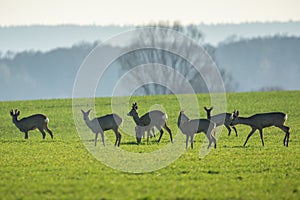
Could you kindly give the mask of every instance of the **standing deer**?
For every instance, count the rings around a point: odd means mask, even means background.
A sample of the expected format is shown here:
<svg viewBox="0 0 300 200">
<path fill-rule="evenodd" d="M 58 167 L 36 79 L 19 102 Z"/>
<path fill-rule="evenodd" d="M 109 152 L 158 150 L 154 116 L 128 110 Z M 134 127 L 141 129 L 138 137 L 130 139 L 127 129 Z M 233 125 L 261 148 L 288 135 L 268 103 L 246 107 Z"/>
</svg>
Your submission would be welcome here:
<svg viewBox="0 0 300 200">
<path fill-rule="evenodd" d="M 202 132 L 204 132 L 209 141 L 209 143 L 208 147 L 209 149 L 213 141 L 214 145 L 214 148 L 216 148 L 216 140 L 212 134 L 212 132 L 215 132 L 216 124 L 216 123 L 210 120 L 206 119 L 196 119 L 190 120 L 184 113 L 184 111 L 181 111 L 178 118 L 178 127 L 182 132 L 182 133 L 186 135 L 186 150 L 188 147 L 188 141 L 190 137 L 191 148 L 193 149 L 194 135 L 194 134 Z"/>
<path fill-rule="evenodd" d="M 141 143 L 141 139 L 144 133 L 147 132 L 147 143 L 149 142 L 150 130 L 154 131 L 153 130 L 154 126 L 155 127 L 160 131 L 160 135 L 158 140 L 158 144 L 159 143 L 161 139 L 164 132 L 162 128 L 163 128 L 169 133 L 171 142 L 173 143 L 172 135 L 171 131 L 167 125 L 166 123 L 167 117 L 167 115 L 161 111 L 157 110 L 154 110 L 149 112 L 145 114 L 141 117 L 139 117 L 137 110 L 138 108 L 137 103 L 133 103 L 132 108 L 128 114 L 126 115 L 131 116 L 132 116 L 137 126 L 135 130 L 136 130 L 136 139 L 138 144 Z"/>
<path fill-rule="evenodd" d="M 227 128 L 228 132 L 228 136 L 230 136 L 231 130 L 231 128 L 235 131 L 236 135 L 237 138 L 238 136 L 238 134 L 236 128 L 232 125 L 231 124 L 231 113 L 222 113 L 212 116 L 211 117 L 211 112 L 213 109 L 213 107 L 209 108 L 205 107 L 204 108 L 207 114 L 207 119 L 209 119 L 216 123 L 216 126 L 220 126 L 223 125 Z"/>
<path fill-rule="evenodd" d="M 287 114 L 281 112 L 277 112 L 263 113 L 253 115 L 249 117 L 239 117 L 239 112 L 235 110 L 232 114 L 232 125 L 242 124 L 250 126 L 252 129 L 248 135 L 246 140 L 243 146 L 245 146 L 248 140 L 258 128 L 259 131 L 263 147 L 264 145 L 263 132 L 263 128 L 274 126 L 279 128 L 285 132 L 286 133 L 285 137 L 283 141 L 284 146 L 288 147 L 289 138 L 290 132 L 289 133 L 290 128 L 284 125 L 284 123 L 287 119 Z"/>
<path fill-rule="evenodd" d="M 25 139 L 28 139 L 28 131 L 36 129 L 37 128 L 41 133 L 44 140 L 46 135 L 45 131 L 49 133 L 52 139 L 53 139 L 53 135 L 51 130 L 48 128 L 49 118 L 44 115 L 40 114 L 31 115 L 31 116 L 23 118 L 20 120 L 18 120 L 18 116 L 20 115 L 20 111 L 17 110 L 17 109 L 9 111 L 11 116 L 12 116 L 12 121 L 20 131 L 25 133 Z"/>
<path fill-rule="evenodd" d="M 104 137 L 104 131 L 109 130 L 113 130 L 115 133 L 116 137 L 115 146 L 120 146 L 121 139 L 121 135 L 118 129 L 122 122 L 123 121 L 121 117 L 116 114 L 109 114 L 101 117 L 95 118 L 92 120 L 89 119 L 89 115 L 91 111 L 91 109 L 86 112 L 82 110 L 81 111 L 83 115 L 83 118 L 87 125 L 95 134 L 95 141 L 94 145 L 96 146 L 99 132 L 101 135 L 103 145 L 105 146 Z"/>
</svg>

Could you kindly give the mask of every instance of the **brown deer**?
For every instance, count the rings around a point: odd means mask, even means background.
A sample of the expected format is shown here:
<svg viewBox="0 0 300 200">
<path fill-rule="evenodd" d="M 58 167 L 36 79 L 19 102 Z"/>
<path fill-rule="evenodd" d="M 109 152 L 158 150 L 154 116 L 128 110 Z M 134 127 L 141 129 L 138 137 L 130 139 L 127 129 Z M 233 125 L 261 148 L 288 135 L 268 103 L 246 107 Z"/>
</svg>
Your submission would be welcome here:
<svg viewBox="0 0 300 200">
<path fill-rule="evenodd" d="M 178 124 L 177 122 L 178 127 L 182 132 L 182 133 L 186 135 L 186 150 L 188 147 L 188 141 L 190 138 L 191 147 L 193 150 L 194 134 L 202 132 L 204 132 L 209 141 L 208 147 L 209 149 L 213 141 L 214 145 L 214 148 L 216 148 L 216 140 L 212 134 L 213 133 L 215 133 L 216 125 L 216 123 L 210 120 L 206 119 L 196 119 L 190 120 L 184 113 L 184 111 L 180 111 L 180 113 L 178 119 Z"/>
<path fill-rule="evenodd" d="M 242 124 L 250 126 L 252 129 L 248 135 L 246 141 L 245 141 L 243 146 L 245 146 L 250 137 L 251 137 L 256 130 L 259 130 L 262 143 L 263 147 L 264 145 L 263 132 L 263 128 L 274 126 L 279 128 L 286 133 L 283 142 L 284 146 L 288 147 L 289 139 L 290 131 L 289 133 L 290 128 L 284 125 L 284 124 L 287 119 L 287 114 L 281 112 L 277 112 L 263 113 L 253 115 L 249 117 L 239 117 L 239 111 L 234 111 L 232 114 L 232 125 Z"/>
<path fill-rule="evenodd" d="M 10 111 L 10 115 L 12 116 L 12 121 L 20 131 L 25 133 L 25 139 L 28 139 L 28 131 L 36 129 L 38 129 L 41 133 L 44 140 L 46 135 L 45 131 L 49 133 L 52 139 L 53 139 L 53 135 L 52 131 L 48 128 L 49 118 L 44 115 L 40 114 L 31 115 L 31 116 L 23 118 L 20 120 L 18 120 L 18 116 L 20 115 L 20 111 L 16 109 Z"/>
<path fill-rule="evenodd" d="M 228 132 L 228 136 L 230 136 L 231 130 L 231 128 L 235 131 L 236 135 L 237 138 L 238 136 L 238 134 L 236 128 L 232 125 L 230 125 L 232 120 L 231 119 L 231 113 L 222 113 L 212 116 L 211 117 L 211 112 L 213 109 L 213 107 L 209 108 L 205 107 L 204 108 L 207 114 L 207 119 L 209 119 L 214 122 L 215 122 L 217 127 L 223 125 L 227 128 Z"/>
<path fill-rule="evenodd" d="M 86 112 L 82 110 L 81 111 L 83 115 L 83 118 L 87 125 L 95 134 L 95 139 L 94 146 L 96 146 L 99 132 L 101 135 L 103 145 L 105 146 L 104 137 L 104 131 L 109 130 L 113 130 L 116 136 L 115 146 L 120 146 L 121 138 L 121 134 L 118 130 L 118 129 L 121 124 L 123 120 L 122 119 L 119 115 L 115 114 L 109 114 L 101 117 L 95 118 L 91 120 L 89 119 L 89 115 L 91 111 L 91 109 Z"/>
<path fill-rule="evenodd" d="M 159 143 L 161 139 L 164 132 L 162 128 L 163 128 L 169 133 L 171 142 L 173 143 L 172 134 L 171 130 L 169 128 L 166 123 L 167 117 L 167 115 L 161 111 L 157 110 L 154 110 L 149 112 L 145 114 L 141 117 L 139 117 L 137 110 L 138 108 L 137 103 L 133 103 L 132 108 L 128 114 L 126 115 L 131 116 L 132 116 L 137 126 L 135 130 L 136 130 L 136 139 L 138 144 L 141 143 L 141 139 L 144 133 L 147 132 L 147 144 L 149 141 L 150 131 L 155 127 L 160 131 L 160 135 L 158 140 L 158 144 Z"/>
</svg>

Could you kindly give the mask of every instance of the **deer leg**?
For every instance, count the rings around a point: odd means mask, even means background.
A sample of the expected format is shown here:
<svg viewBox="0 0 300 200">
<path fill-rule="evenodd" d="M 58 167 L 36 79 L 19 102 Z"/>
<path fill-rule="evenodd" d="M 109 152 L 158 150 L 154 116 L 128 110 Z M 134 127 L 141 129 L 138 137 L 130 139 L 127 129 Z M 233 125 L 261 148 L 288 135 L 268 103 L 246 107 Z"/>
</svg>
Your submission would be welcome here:
<svg viewBox="0 0 300 200">
<path fill-rule="evenodd" d="M 209 149 L 213 141 L 214 145 L 214 148 L 216 148 L 216 140 L 214 136 L 211 134 L 216 132 L 216 130 L 214 127 L 212 130 L 209 130 L 206 132 L 206 136 L 209 141 L 208 149 Z"/>
<path fill-rule="evenodd" d="M 151 137 L 154 137 L 152 136 L 156 137 L 155 131 L 154 127 L 151 129 L 152 131 Z"/>
<path fill-rule="evenodd" d="M 159 143 L 161 139 L 164 132 L 161 127 L 160 129 L 159 127 L 160 135 L 158 140 L 158 144 Z"/>
<path fill-rule="evenodd" d="M 228 131 L 228 135 L 229 137 L 231 133 L 231 129 L 229 125 L 225 124 L 224 124 Z"/>
<path fill-rule="evenodd" d="M 237 138 L 238 136 L 238 134 L 235 126 L 231 126 L 234 131 L 235 131 L 236 135 Z"/>
<path fill-rule="evenodd" d="M 289 131 L 287 131 L 285 137 L 284 142 L 284 146 L 288 147 L 289 139 L 289 135 L 290 135 Z"/>
<path fill-rule="evenodd" d="M 207 135 L 209 134 L 209 130 L 206 134 L 207 140 L 208 138 L 209 143 L 207 148 L 209 149 L 212 143 L 212 135 Z"/>
<path fill-rule="evenodd" d="M 279 128 L 285 132 L 286 134 L 283 142 L 284 144 L 284 146 L 288 147 L 289 138 L 290 132 L 289 133 L 290 128 L 286 126 L 282 125 L 283 126 L 278 126 L 278 128 Z"/>
<path fill-rule="evenodd" d="M 28 139 L 28 131 L 26 131 L 25 134 L 25 139 Z"/>
<path fill-rule="evenodd" d="M 262 129 L 259 129 L 261 139 L 262 143 L 263 147 L 264 146 L 264 142 L 263 133 Z"/>
<path fill-rule="evenodd" d="M 116 138 L 114 146 L 116 146 L 119 139 L 118 132 L 118 131 L 114 129 L 115 134 Z"/>
<path fill-rule="evenodd" d="M 246 141 L 245 141 L 243 146 L 245 147 L 246 144 L 248 140 L 253 134 L 256 130 L 256 128 L 252 128 L 252 129 L 248 135 L 246 139 Z"/>
<path fill-rule="evenodd" d="M 120 146 L 121 137 L 121 133 L 118 131 L 118 127 L 117 127 L 113 129 L 114 133 L 115 131 L 116 139 L 114 147 L 115 146 L 117 145 L 118 146 Z"/>
<path fill-rule="evenodd" d="M 164 127 L 165 131 L 166 129 L 168 133 L 169 133 L 171 142 L 173 143 L 172 133 L 169 127 L 168 127 L 166 123 L 165 123 L 163 127 Z"/>
<path fill-rule="evenodd" d="M 218 147 L 217 146 L 217 143 L 215 138 L 213 137 L 212 137 L 214 144 L 214 148 Z"/>
<path fill-rule="evenodd" d="M 151 130 L 147 130 L 147 144 L 149 144 L 150 131 Z"/>
<path fill-rule="evenodd" d="M 211 136 L 212 135 L 214 138 L 216 135 L 216 129 L 213 129 L 212 132 Z"/>
<path fill-rule="evenodd" d="M 103 145 L 104 146 L 105 146 L 104 137 L 104 132 L 102 131 L 100 132 Z"/>
<path fill-rule="evenodd" d="M 48 128 L 47 123 L 45 127 L 46 133 L 47 131 L 50 135 L 53 140 L 53 135 L 52 131 Z"/>
<path fill-rule="evenodd" d="M 99 132 L 95 133 L 95 137 L 94 146 L 96 147 L 98 137 L 98 133 Z"/>
<path fill-rule="evenodd" d="M 186 135 L 186 149 L 188 149 L 188 143 L 189 137 L 190 136 Z"/>
<path fill-rule="evenodd" d="M 194 145 L 194 135 L 193 133 L 190 137 L 191 148 L 193 149 Z"/>
<path fill-rule="evenodd" d="M 117 144 L 119 148 L 122 136 L 120 132 L 118 132 L 118 139 L 119 137 L 118 142 L 118 144 Z"/>
<path fill-rule="evenodd" d="M 214 144 L 214 147 L 215 149 L 217 145 L 215 137 L 212 135 L 211 134 L 211 139 Z M 213 131 L 215 132 L 215 128 Z"/>
<path fill-rule="evenodd" d="M 42 128 L 38 128 L 38 129 L 41 133 L 44 140 L 46 135 L 46 134 Z"/>
</svg>

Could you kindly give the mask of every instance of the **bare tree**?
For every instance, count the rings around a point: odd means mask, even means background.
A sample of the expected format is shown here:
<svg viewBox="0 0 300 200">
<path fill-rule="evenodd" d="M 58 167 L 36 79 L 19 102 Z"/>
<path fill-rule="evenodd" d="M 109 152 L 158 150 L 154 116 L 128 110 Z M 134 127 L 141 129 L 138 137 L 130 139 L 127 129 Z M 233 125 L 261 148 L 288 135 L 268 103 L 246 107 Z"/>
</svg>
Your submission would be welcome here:
<svg viewBox="0 0 300 200">
<path fill-rule="evenodd" d="M 170 84 L 180 87 L 186 79 L 190 83 L 194 91 L 198 93 L 201 92 L 207 92 L 207 87 L 201 75 L 191 64 L 187 59 L 170 51 L 165 49 L 176 49 L 186 53 L 187 51 L 189 56 L 197 55 L 198 62 L 202 62 L 201 66 L 205 66 L 206 62 L 209 62 L 203 53 L 204 52 L 195 52 L 196 45 L 203 41 L 203 35 L 197 26 L 193 25 L 185 27 L 178 22 L 171 24 L 167 22 L 160 22 L 157 24 L 151 24 L 141 31 L 139 35 L 135 38 L 130 47 L 130 49 L 135 49 L 120 57 L 118 61 L 121 65 L 123 70 L 126 72 L 134 68 L 134 67 L 146 64 L 154 69 L 149 73 L 144 73 L 140 71 L 137 73 L 131 73 L 132 81 L 137 82 L 145 82 L 145 79 L 154 80 L 162 79 Z M 139 89 L 141 94 L 168 94 L 173 92 L 170 89 L 163 85 L 157 83 L 157 82 L 142 85 Z M 187 43 L 181 44 L 172 31 L 160 31 L 163 29 L 171 29 L 180 33 L 186 37 L 193 39 L 194 40 L 184 40 L 189 42 Z M 171 70 L 164 70 L 162 66 L 168 66 Z M 187 91 L 181 89 L 180 93 L 186 93 Z M 162 68 L 156 68 L 158 63 Z M 179 76 L 184 77 L 185 80 L 179 78 Z M 152 48 L 156 46 L 160 48 Z"/>
</svg>

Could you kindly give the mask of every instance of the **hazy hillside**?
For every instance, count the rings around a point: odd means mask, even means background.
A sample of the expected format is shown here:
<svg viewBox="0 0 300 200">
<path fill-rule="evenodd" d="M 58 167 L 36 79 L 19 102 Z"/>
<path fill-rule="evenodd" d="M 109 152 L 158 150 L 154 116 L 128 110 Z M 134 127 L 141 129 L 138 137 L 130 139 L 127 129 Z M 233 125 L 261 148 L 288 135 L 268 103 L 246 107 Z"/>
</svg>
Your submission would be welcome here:
<svg viewBox="0 0 300 200">
<path fill-rule="evenodd" d="M 224 43 L 215 48 L 215 59 L 220 68 L 225 70 L 226 78 L 226 83 L 236 86 L 236 91 L 244 91 L 282 89 L 289 90 L 300 90 L 300 80 L 298 77 L 300 73 L 300 37 L 267 37 Z M 12 57 L 0 58 L 0 89 L 1 93 L 0 100 L 38 99 L 51 98 L 60 98 L 71 97 L 76 74 L 84 59 L 97 43 L 83 43 L 67 48 L 57 48 L 47 52 L 33 51 L 27 51 L 21 52 Z M 120 66 L 114 65 L 105 72 L 105 78 L 99 82 L 98 88 L 95 92 L 96 96 L 111 96 L 112 91 L 120 73 Z M 107 47 L 107 53 L 111 53 L 114 49 L 120 47 Z"/>
<path fill-rule="evenodd" d="M 7 51 L 13 51 L 36 50 L 47 51 L 59 47 L 70 47 L 74 44 L 83 41 L 90 42 L 99 41 L 103 41 L 115 35 L 127 30 L 134 28 L 134 26 L 96 26 L 92 25 L 88 26 L 70 25 L 61 25 L 59 26 L 28 26 L 6 27 L 0 27 L 0 51 L 3 55 Z M 254 23 L 232 24 L 218 24 L 212 25 L 200 24 L 199 26 L 203 33 L 205 42 L 215 46 L 220 42 L 233 35 L 235 35 L 239 38 L 251 38 L 261 36 L 265 36 L 281 34 L 300 36 L 300 22 L 270 22 L 266 23 Z"/>
<path fill-rule="evenodd" d="M 70 25 L 48 26 L 41 25 L 39 26 L 27 26 L 5 27 L 0 27 L 0 52 L 4 53 L 7 51 L 18 52 L 26 50 L 47 51 L 60 47 L 70 47 L 75 44 L 83 41 L 92 43 L 95 41 L 102 41 L 111 37 L 116 34 L 129 29 L 133 27 L 107 26 L 88 26 Z"/>
<path fill-rule="evenodd" d="M 256 38 L 257 39 L 243 40 L 227 44 L 220 45 L 216 50 L 215 56 L 220 67 L 226 69 L 228 73 L 232 74 L 235 81 L 239 83 L 238 91 L 250 91 L 264 89 L 275 89 L 296 90 L 300 90 L 300 81 L 299 77 L 300 71 L 300 59 L 299 55 L 300 49 L 300 37 L 278 37 Z"/>
<path fill-rule="evenodd" d="M 71 97 L 74 79 L 80 65 L 87 54 L 91 51 L 92 47 L 91 45 L 83 44 L 79 46 L 74 46 L 71 48 L 59 48 L 45 53 L 39 52 L 23 52 L 18 54 L 12 59 L 8 58 L 0 60 L 0 89 L 2 94 L 0 100 L 30 99 L 51 98 Z"/>
</svg>

